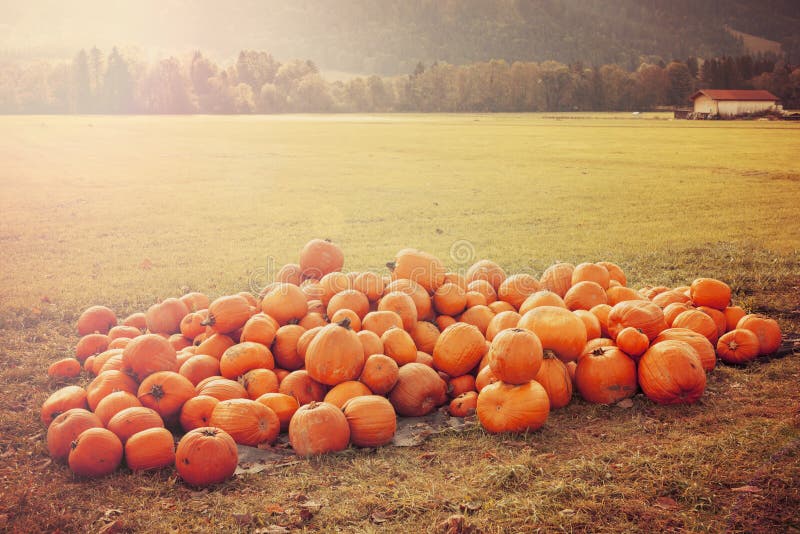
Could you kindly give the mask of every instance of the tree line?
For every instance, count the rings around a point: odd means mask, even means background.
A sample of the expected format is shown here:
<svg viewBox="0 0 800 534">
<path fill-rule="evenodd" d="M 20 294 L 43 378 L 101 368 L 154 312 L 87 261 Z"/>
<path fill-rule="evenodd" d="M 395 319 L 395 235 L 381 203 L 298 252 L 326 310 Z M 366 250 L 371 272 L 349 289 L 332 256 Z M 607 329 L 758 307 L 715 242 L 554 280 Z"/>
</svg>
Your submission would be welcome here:
<svg viewBox="0 0 800 534">
<path fill-rule="evenodd" d="M 555 61 L 531 62 L 496 60 L 459 65 L 438 62 L 427 65 L 419 62 L 409 75 L 383 77 L 375 75 L 340 81 L 327 81 L 312 60 L 277 61 L 268 51 L 242 50 L 234 63 L 223 67 L 198 51 L 185 57 L 171 57 L 148 63 L 114 48 L 107 55 L 97 48 L 79 51 L 71 61 L 0 62 L 0 114 L 30 114 L 103 113 L 182 114 L 197 113 L 222 114 L 332 112 L 531 112 L 554 111 L 646 111 L 665 106 L 689 107 L 688 97 L 699 88 L 732 89 L 746 88 L 767 89 L 783 100 L 785 108 L 800 109 L 800 68 L 768 55 L 663 61 L 656 57 L 644 57 L 632 71 L 615 64 L 591 66 L 579 62 L 568 64 Z"/>
</svg>

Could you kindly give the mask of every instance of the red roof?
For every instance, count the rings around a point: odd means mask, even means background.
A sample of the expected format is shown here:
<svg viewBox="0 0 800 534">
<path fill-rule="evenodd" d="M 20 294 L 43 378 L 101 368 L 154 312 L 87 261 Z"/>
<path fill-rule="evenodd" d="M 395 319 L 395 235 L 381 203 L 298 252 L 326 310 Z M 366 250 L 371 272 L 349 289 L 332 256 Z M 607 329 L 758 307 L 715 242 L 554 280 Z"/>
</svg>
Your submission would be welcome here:
<svg viewBox="0 0 800 534">
<path fill-rule="evenodd" d="M 779 101 L 780 99 L 767 90 L 728 90 L 704 89 L 698 91 L 689 98 L 693 101 L 701 95 L 707 96 L 714 100 L 729 101 L 735 100 L 748 101 Z"/>
</svg>

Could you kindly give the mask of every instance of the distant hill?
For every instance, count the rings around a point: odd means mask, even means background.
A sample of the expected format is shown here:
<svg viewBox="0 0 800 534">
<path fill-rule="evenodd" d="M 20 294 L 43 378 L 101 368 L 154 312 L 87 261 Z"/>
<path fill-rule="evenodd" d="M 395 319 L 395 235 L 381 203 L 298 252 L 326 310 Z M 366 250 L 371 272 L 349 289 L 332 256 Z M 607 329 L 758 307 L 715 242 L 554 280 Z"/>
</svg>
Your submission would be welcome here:
<svg viewBox="0 0 800 534">
<path fill-rule="evenodd" d="M 536 61 L 552 59 L 568 63 L 600 64 L 615 63 L 634 69 L 643 57 L 652 60 L 685 59 L 690 56 L 710 57 L 745 53 L 742 39 L 725 30 L 726 26 L 751 35 L 781 43 L 787 52 L 800 50 L 800 11 L 797 0 L 526 0 L 240 0 L 224 3 L 217 0 L 143 0 L 132 2 L 31 0 L 7 3 L 0 25 L 0 51 L 33 55 L 39 50 L 51 56 L 61 49 L 66 58 L 82 47 L 136 46 L 150 54 L 179 53 L 200 48 L 219 60 L 233 58 L 240 49 L 263 49 L 282 60 L 294 58 L 313 59 L 322 69 L 350 72 L 388 74 L 409 73 L 419 61 L 429 64 L 435 61 L 462 64 L 493 59 Z"/>
<path fill-rule="evenodd" d="M 761 54 L 768 53 L 777 55 L 781 53 L 782 46 L 780 42 L 767 39 L 739 31 L 726 26 L 726 30 L 734 36 L 741 39 L 746 53 L 752 54 Z"/>
</svg>

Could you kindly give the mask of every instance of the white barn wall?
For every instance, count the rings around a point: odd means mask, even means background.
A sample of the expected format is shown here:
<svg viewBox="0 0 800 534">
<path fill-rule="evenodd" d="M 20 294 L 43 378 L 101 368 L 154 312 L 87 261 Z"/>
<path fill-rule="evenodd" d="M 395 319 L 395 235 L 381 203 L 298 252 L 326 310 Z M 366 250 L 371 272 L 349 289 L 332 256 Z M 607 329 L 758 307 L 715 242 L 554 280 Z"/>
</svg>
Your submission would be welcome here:
<svg viewBox="0 0 800 534">
<path fill-rule="evenodd" d="M 766 101 L 721 101 L 718 103 L 719 111 L 719 115 L 724 116 L 732 116 L 750 113 L 756 113 L 770 110 L 774 108 L 775 106 L 774 102 Z"/>
</svg>

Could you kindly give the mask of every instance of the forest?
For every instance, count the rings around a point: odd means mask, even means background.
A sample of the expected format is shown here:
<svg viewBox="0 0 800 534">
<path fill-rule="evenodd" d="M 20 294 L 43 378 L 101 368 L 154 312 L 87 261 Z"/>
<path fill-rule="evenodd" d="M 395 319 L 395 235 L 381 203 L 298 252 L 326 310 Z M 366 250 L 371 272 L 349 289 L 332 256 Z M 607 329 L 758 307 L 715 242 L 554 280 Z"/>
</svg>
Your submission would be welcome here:
<svg viewBox="0 0 800 534">
<path fill-rule="evenodd" d="M 458 65 L 442 62 L 418 63 L 411 73 L 395 76 L 374 75 L 330 81 L 311 60 L 278 61 L 268 51 L 242 50 L 234 63 L 222 66 L 200 52 L 148 62 L 114 48 L 108 53 L 95 47 L 80 51 L 69 61 L 0 61 L 0 114 L 129 114 L 223 114 L 337 112 L 531 112 L 556 111 L 645 111 L 668 107 L 689 107 L 688 98 L 699 88 L 733 89 L 744 88 L 767 89 L 779 97 L 786 109 L 800 109 L 800 69 L 773 55 L 745 55 L 666 61 L 644 57 L 635 69 L 627 70 L 615 62 L 594 67 L 577 61 L 573 63 L 494 60 Z"/>
</svg>

